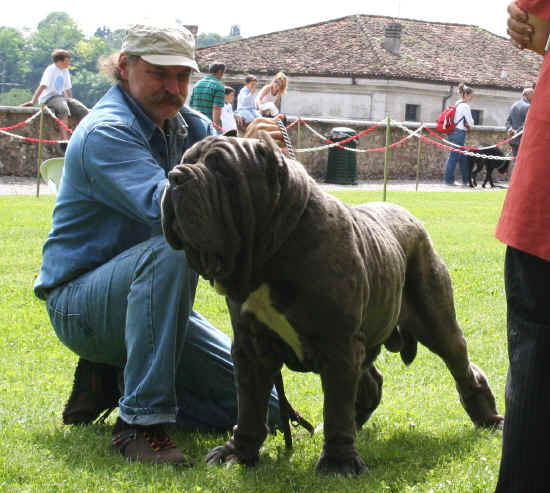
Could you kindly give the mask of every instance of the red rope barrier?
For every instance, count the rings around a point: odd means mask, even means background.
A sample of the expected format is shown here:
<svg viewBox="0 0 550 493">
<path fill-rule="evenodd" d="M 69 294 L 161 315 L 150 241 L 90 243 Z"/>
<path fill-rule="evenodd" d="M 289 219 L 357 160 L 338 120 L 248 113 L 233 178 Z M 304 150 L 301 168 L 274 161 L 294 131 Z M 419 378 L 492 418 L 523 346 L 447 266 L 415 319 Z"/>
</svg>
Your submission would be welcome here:
<svg viewBox="0 0 550 493">
<path fill-rule="evenodd" d="M 0 128 L 0 130 L 5 131 L 13 130 L 24 126 L 27 124 L 27 120 L 24 121 L 19 123 L 11 126 L 7 127 Z"/>
<path fill-rule="evenodd" d="M 23 140 L 28 141 L 34 143 L 39 143 L 52 144 L 56 144 L 62 142 L 64 142 L 59 140 L 44 139 L 40 139 L 28 137 L 24 137 Z"/>
<path fill-rule="evenodd" d="M 54 120 L 70 134 L 74 133 L 73 132 L 73 130 L 69 127 L 62 121 L 53 114 L 51 112 L 50 114 Z"/>
</svg>

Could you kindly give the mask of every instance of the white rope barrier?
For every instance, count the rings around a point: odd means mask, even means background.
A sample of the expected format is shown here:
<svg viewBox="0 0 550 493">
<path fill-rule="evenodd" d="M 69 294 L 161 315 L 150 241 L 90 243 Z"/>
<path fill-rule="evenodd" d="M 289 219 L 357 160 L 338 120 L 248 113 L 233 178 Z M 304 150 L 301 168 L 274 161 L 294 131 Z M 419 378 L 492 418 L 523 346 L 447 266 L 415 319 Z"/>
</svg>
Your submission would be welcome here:
<svg viewBox="0 0 550 493">
<path fill-rule="evenodd" d="M 481 154 L 474 152 L 466 150 L 461 150 L 457 149 L 457 150 L 451 152 L 458 152 L 470 156 L 481 158 L 489 159 L 493 160 L 510 161 L 514 160 L 515 158 L 511 156 L 496 156 L 484 154 Z M 394 122 L 394 125 L 402 130 L 403 130 L 411 135 L 411 138 L 415 134 L 417 134 L 417 131 L 413 132 L 409 129 L 403 125 L 397 122 Z M 496 146 L 497 145 L 493 146 L 480 148 L 477 150 L 484 150 L 489 149 Z"/>
</svg>

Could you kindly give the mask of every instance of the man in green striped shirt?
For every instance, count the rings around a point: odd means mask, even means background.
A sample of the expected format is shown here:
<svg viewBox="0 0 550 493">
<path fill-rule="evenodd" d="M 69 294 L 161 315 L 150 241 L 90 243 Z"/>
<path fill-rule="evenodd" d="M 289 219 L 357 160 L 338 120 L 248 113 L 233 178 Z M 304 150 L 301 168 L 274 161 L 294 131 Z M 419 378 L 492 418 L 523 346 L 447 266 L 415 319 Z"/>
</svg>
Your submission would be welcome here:
<svg viewBox="0 0 550 493">
<path fill-rule="evenodd" d="M 224 85 L 220 82 L 223 76 L 225 69 L 225 65 L 219 62 L 215 62 L 209 66 L 209 74 L 203 78 L 194 85 L 190 99 L 190 106 L 204 114 L 214 122 L 218 129 L 221 128 L 221 112 L 225 102 L 225 90 Z"/>
</svg>

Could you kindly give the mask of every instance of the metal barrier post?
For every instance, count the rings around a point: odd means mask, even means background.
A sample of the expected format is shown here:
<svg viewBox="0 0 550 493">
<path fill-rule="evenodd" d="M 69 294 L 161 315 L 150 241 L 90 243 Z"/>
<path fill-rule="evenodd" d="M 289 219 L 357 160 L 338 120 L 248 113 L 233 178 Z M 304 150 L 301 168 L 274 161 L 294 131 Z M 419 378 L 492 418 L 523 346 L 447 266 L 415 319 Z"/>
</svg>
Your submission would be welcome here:
<svg viewBox="0 0 550 493">
<path fill-rule="evenodd" d="M 418 191 L 419 183 L 420 166 L 421 156 L 421 145 L 422 141 L 421 137 L 422 133 L 422 128 L 419 133 L 418 140 L 417 161 L 416 182 L 416 191 Z"/>
<path fill-rule="evenodd" d="M 298 117 L 298 122 L 297 127 L 298 125 L 297 132 L 297 149 L 301 149 L 302 148 L 301 137 L 301 116 Z M 299 154 L 298 152 L 297 155 Z"/>
<path fill-rule="evenodd" d="M 386 141 L 385 150 L 384 169 L 384 173 L 383 196 L 383 201 L 386 201 L 386 193 L 388 174 L 389 169 L 390 153 L 390 140 L 391 136 L 390 117 L 388 113 L 386 120 Z"/>
<path fill-rule="evenodd" d="M 41 107 L 40 123 L 39 128 L 39 138 L 37 156 L 37 172 L 36 193 L 36 197 L 39 198 L 40 180 L 40 167 L 42 159 L 42 150 L 43 130 L 44 104 L 42 104 Z"/>
</svg>

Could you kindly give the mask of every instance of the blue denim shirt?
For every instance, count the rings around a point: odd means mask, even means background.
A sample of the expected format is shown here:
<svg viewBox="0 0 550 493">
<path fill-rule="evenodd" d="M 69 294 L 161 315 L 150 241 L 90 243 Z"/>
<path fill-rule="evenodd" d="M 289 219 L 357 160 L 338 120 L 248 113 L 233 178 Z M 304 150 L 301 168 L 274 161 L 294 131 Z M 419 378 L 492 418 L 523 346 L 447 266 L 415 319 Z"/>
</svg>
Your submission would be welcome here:
<svg viewBox="0 0 550 493">
<path fill-rule="evenodd" d="M 256 109 L 255 100 L 257 94 L 252 92 L 247 86 L 243 86 L 239 92 L 238 97 L 237 112 L 240 110 L 252 110 Z"/>
<path fill-rule="evenodd" d="M 118 86 L 113 86 L 94 107 L 90 114 L 81 121 L 70 140 L 65 159 L 64 171 L 52 218 L 52 227 L 43 248 L 43 264 L 34 286 L 35 294 L 43 300 L 53 288 L 97 267 L 129 248 L 155 235 L 162 233 L 160 201 L 167 179 L 167 172 L 178 164 L 184 151 L 202 138 L 216 133 L 210 121 L 198 112 L 186 107 L 174 118 L 168 121 L 164 132 L 145 114 L 136 102 Z"/>
</svg>

